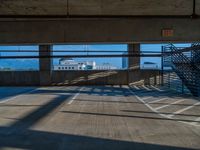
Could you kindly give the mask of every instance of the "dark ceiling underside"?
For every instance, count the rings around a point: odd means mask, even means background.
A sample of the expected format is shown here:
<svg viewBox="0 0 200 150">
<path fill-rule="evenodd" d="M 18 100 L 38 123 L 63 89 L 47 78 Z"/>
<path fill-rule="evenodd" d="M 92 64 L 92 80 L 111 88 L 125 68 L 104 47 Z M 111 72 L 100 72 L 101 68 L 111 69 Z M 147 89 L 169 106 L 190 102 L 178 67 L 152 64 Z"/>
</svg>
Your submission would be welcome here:
<svg viewBox="0 0 200 150">
<path fill-rule="evenodd" d="M 41 0 L 43 1 L 35 0 L 1 0 L 0 5 L 0 17 L 3 18 L 63 18 L 83 18 L 88 17 L 86 18 L 99 17 L 107 18 L 114 17 L 188 17 L 192 16 L 195 17 L 200 15 L 200 0 Z"/>
</svg>

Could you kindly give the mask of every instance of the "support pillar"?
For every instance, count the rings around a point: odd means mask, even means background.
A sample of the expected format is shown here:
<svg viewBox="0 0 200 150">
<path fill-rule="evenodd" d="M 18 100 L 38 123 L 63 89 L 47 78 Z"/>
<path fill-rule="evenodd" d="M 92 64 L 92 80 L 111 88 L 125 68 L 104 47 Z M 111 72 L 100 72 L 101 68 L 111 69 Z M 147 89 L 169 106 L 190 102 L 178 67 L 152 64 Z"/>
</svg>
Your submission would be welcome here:
<svg viewBox="0 0 200 150">
<path fill-rule="evenodd" d="M 129 57 L 128 60 L 128 67 L 129 71 L 131 69 L 139 69 L 140 67 L 140 57 Z M 129 44 L 128 47 L 128 54 L 138 53 L 139 55 L 140 51 L 140 44 Z"/>
<path fill-rule="evenodd" d="M 141 79 L 140 70 L 140 57 L 128 57 L 128 69 L 127 67 L 128 71 L 128 84 L 129 84 L 139 81 Z M 128 47 L 128 54 L 138 53 L 139 55 L 140 51 L 140 44 L 129 44 Z"/>
<path fill-rule="evenodd" d="M 40 85 L 43 86 L 47 86 L 51 84 L 51 80 L 52 68 L 52 59 L 50 57 L 48 58 L 41 58 L 39 59 L 40 75 Z M 52 47 L 54 46 L 50 45 L 39 45 L 39 55 L 40 57 L 44 56 L 51 56 L 52 52 Z"/>
</svg>

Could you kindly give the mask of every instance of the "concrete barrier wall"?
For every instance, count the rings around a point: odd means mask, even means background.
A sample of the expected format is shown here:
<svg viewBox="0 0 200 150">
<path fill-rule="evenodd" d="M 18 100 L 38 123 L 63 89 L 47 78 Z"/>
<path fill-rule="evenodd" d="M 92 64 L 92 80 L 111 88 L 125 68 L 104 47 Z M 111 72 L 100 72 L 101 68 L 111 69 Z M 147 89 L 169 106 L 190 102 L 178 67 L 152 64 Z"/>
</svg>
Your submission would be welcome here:
<svg viewBox="0 0 200 150">
<path fill-rule="evenodd" d="M 103 71 L 98 71 L 92 70 L 94 71 L 72 71 L 68 72 L 64 71 L 54 71 L 52 75 L 52 81 L 53 85 L 107 85 L 105 84 L 112 85 L 116 84 L 119 85 L 124 85 L 128 84 L 127 73 L 127 71 L 121 70 Z"/>
<path fill-rule="evenodd" d="M 35 71 L 2 71 L 4 72 L 0 72 L 0 85 L 3 86 L 36 86 L 40 84 L 39 77 L 39 72 Z"/>
<path fill-rule="evenodd" d="M 153 71 L 133 70 L 129 71 L 125 70 L 120 70 L 102 71 L 98 71 L 92 70 L 94 71 L 53 71 L 51 77 L 51 81 L 52 81 L 50 85 L 126 85 L 130 83 L 135 83 L 143 81 L 145 85 L 146 84 L 150 84 L 152 78 L 154 78 L 159 75 L 159 71 Z M 0 72 L 0 85 L 3 86 L 35 86 L 40 85 L 41 81 L 40 80 L 40 72 L 38 71 L 7 71 L 3 72 Z"/>
<path fill-rule="evenodd" d="M 153 85 L 161 84 L 161 72 L 158 70 L 141 70 L 137 69 L 135 70 L 129 70 L 128 73 L 128 78 L 129 84 L 138 84 Z"/>
</svg>

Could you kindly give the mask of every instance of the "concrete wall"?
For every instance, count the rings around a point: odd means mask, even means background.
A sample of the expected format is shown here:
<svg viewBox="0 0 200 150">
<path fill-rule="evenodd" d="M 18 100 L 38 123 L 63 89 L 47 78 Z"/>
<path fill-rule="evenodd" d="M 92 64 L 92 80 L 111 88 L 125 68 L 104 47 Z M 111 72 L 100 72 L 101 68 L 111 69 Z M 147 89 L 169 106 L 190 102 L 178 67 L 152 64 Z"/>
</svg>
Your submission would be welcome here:
<svg viewBox="0 0 200 150">
<path fill-rule="evenodd" d="M 134 70 L 129 70 L 128 73 L 128 78 L 129 84 L 138 84 L 153 85 L 161 84 L 161 72 L 159 71 L 141 70 L 143 71 L 136 69 Z"/>
<path fill-rule="evenodd" d="M 53 71 L 52 74 L 52 78 L 51 76 L 52 83 L 49 85 L 126 85 L 129 83 L 133 83 L 141 81 L 145 80 L 145 84 L 151 83 L 150 82 L 150 78 L 157 76 L 160 73 L 157 71 L 146 71 L 134 70 L 130 71 L 124 70 L 113 70 L 111 71 Z M 40 73 L 37 71 L 33 72 L 27 71 L 19 71 L 11 72 L 7 71 L 5 72 L 0 72 L 0 86 L 35 86 L 40 85 L 41 81 L 40 80 Z"/>
<path fill-rule="evenodd" d="M 119 85 L 124 85 L 128 83 L 127 76 L 127 72 L 125 71 L 114 70 L 112 71 L 72 71 L 68 72 L 64 71 L 54 71 L 52 75 L 52 81 L 54 85 L 64 85 L 62 84 L 69 85 L 107 85 L 105 84 L 112 85 L 116 84 Z"/>
<path fill-rule="evenodd" d="M 0 72 L 0 86 L 34 86 L 39 85 L 40 81 L 39 80 L 39 72 L 33 71 L 14 71 L 16 72 L 12 71 L 2 71 L 4 72 Z"/>
</svg>

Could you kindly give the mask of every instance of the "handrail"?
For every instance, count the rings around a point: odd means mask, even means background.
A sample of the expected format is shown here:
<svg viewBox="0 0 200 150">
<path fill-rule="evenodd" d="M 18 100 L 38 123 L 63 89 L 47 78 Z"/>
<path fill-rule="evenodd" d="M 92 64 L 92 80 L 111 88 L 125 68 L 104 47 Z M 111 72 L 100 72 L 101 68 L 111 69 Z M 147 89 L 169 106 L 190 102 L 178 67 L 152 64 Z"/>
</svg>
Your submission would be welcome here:
<svg viewBox="0 0 200 150">
<path fill-rule="evenodd" d="M 193 54 L 193 52 L 197 52 L 200 53 L 200 45 L 195 43 L 189 48 L 184 48 L 176 47 L 172 44 L 168 45 L 165 47 L 164 48 L 164 52 L 171 52 L 171 55 L 169 56 L 163 56 L 163 64 L 166 63 L 170 64 L 170 63 L 167 62 L 171 62 L 171 64 L 172 69 L 175 71 L 185 85 L 190 91 L 193 95 L 198 96 L 200 94 L 198 90 L 200 89 L 200 68 L 196 63 L 195 61 L 197 59 L 198 61 L 199 55 L 195 54 Z M 186 51 L 186 49 L 188 53 L 190 49 L 192 53 L 186 56 L 186 54 L 184 54 Z M 194 55 L 196 57 L 194 61 Z M 198 49 L 199 51 L 197 51 Z"/>
</svg>

